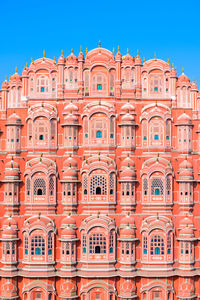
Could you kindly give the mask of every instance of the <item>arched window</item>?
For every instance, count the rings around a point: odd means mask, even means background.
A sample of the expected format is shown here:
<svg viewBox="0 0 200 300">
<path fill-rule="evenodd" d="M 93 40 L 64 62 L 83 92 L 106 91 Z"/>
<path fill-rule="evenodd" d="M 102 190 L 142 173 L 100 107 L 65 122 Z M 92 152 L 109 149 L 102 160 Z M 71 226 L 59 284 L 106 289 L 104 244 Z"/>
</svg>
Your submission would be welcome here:
<svg viewBox="0 0 200 300">
<path fill-rule="evenodd" d="M 144 178 L 143 181 L 143 191 L 144 195 L 147 195 L 148 193 L 148 182 L 147 178 Z"/>
<path fill-rule="evenodd" d="M 92 79 L 92 92 L 95 94 L 100 94 L 104 93 L 105 95 L 107 88 L 107 83 L 106 76 L 102 73 L 97 73 L 99 74 L 95 74 Z"/>
<path fill-rule="evenodd" d="M 52 255 L 52 251 L 53 245 L 51 233 L 49 233 L 48 236 L 48 255 Z"/>
<path fill-rule="evenodd" d="M 106 253 L 106 238 L 103 234 L 97 233 L 93 233 L 95 234 L 91 235 L 89 239 L 90 243 L 90 253 Z"/>
<path fill-rule="evenodd" d="M 157 94 L 162 92 L 162 80 L 160 76 L 153 76 L 152 78 L 151 76 L 150 85 L 150 92 L 153 94 Z"/>
<path fill-rule="evenodd" d="M 98 130 L 96 133 L 96 138 L 102 138 L 102 131 Z"/>
<path fill-rule="evenodd" d="M 26 183 L 26 193 L 29 197 L 30 193 L 30 191 L 31 185 L 30 180 L 31 179 L 27 178 Z"/>
<path fill-rule="evenodd" d="M 27 255 L 28 255 L 28 238 L 29 237 L 25 236 L 24 241 L 24 254 Z"/>
<path fill-rule="evenodd" d="M 34 195 L 46 195 L 46 185 L 45 180 L 41 178 L 37 178 L 34 182 Z"/>
<path fill-rule="evenodd" d="M 45 255 L 45 241 L 43 237 L 39 236 L 34 236 L 31 240 L 31 255 Z"/>
<path fill-rule="evenodd" d="M 151 238 L 151 249 L 150 254 L 153 255 L 164 255 L 164 239 L 159 235 L 153 235 Z"/>
<path fill-rule="evenodd" d="M 151 195 L 163 195 L 163 183 L 162 179 L 157 178 L 153 178 L 151 184 Z"/>
<path fill-rule="evenodd" d="M 52 177 L 50 177 L 49 184 L 49 194 L 51 197 L 54 193 L 54 181 Z"/>
<path fill-rule="evenodd" d="M 87 240 L 86 235 L 83 235 L 82 242 L 82 248 L 83 254 L 86 254 L 87 250 Z"/>
<path fill-rule="evenodd" d="M 39 77 L 38 76 L 37 83 L 37 92 L 40 93 L 47 93 L 49 91 L 48 86 L 49 86 L 49 82 L 48 77 L 47 77 L 43 75 Z"/>
<path fill-rule="evenodd" d="M 143 253 L 146 254 L 147 254 L 148 250 L 148 241 L 146 236 L 144 236 L 143 239 Z"/>
<path fill-rule="evenodd" d="M 96 176 L 92 176 L 90 182 L 90 194 L 92 195 L 96 195 L 98 192 L 98 195 L 106 195 L 107 193 L 107 178 L 106 180 L 105 176 L 99 175 L 94 175 Z"/>
</svg>

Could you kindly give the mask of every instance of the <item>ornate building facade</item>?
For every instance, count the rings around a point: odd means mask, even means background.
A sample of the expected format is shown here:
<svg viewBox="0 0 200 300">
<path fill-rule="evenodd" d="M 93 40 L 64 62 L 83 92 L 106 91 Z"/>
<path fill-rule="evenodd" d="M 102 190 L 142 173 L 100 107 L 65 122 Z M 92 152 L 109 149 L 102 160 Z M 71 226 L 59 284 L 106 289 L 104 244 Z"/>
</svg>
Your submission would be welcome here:
<svg viewBox="0 0 200 300">
<path fill-rule="evenodd" d="M 1 206 L 0 215 L 1 229 L 0 234 L 0 299 L 42 300 L 67 299 L 95 300 L 134 299 L 151 300 L 196 299 L 200 297 L 200 200 L 199 196 L 200 180 L 200 93 L 195 82 L 190 80 L 184 73 L 178 77 L 174 67 L 156 57 L 145 62 L 139 56 L 121 55 L 119 51 L 115 54 L 99 46 L 83 55 L 82 49 L 77 58 L 72 52 L 68 57 L 60 56 L 57 62 L 43 56 L 24 68 L 21 77 L 17 72 L 2 84 L 0 95 L 0 202 Z"/>
</svg>

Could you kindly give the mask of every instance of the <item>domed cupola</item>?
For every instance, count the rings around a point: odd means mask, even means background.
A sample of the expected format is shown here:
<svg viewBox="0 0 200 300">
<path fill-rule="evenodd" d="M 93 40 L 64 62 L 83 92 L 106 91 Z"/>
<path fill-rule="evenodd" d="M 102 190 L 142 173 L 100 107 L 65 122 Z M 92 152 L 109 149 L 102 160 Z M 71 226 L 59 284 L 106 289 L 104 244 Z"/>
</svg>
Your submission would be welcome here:
<svg viewBox="0 0 200 300">
<path fill-rule="evenodd" d="M 193 181 L 193 168 L 192 163 L 190 163 L 186 158 L 184 161 L 180 163 L 179 168 L 179 172 L 178 170 L 179 176 L 179 180 Z"/>
<path fill-rule="evenodd" d="M 177 121 L 176 125 L 192 125 L 192 120 L 190 116 L 185 113 L 181 114 L 177 119 Z"/>
<path fill-rule="evenodd" d="M 128 101 L 128 102 L 125 103 L 121 108 L 122 113 L 127 113 L 128 110 L 130 113 L 134 111 L 135 111 L 135 106 Z"/>
<path fill-rule="evenodd" d="M 77 171 L 74 169 L 70 167 L 68 169 L 64 170 L 63 174 L 63 178 L 69 180 L 70 182 L 72 181 L 76 181 L 77 179 Z"/>
<path fill-rule="evenodd" d="M 17 221 L 11 217 L 11 215 L 9 215 L 9 217 L 4 220 L 2 224 L 2 226 L 3 230 L 10 226 L 13 228 L 11 229 L 18 230 L 17 223 Z"/>
<path fill-rule="evenodd" d="M 77 57 L 74 55 L 73 50 L 74 49 L 71 49 L 71 53 L 66 59 L 66 64 L 76 64 L 78 61 Z"/>
<path fill-rule="evenodd" d="M 78 60 L 79 62 L 83 62 L 84 60 L 84 56 L 82 51 L 82 47 L 80 47 L 80 52 L 79 53 Z"/>
<path fill-rule="evenodd" d="M 21 84 L 22 80 L 21 76 L 17 73 L 17 69 L 16 67 L 15 74 L 13 74 L 10 78 L 10 85 L 19 84 Z"/>
<path fill-rule="evenodd" d="M 76 238 L 76 234 L 75 230 L 71 227 L 67 226 L 67 227 L 63 229 L 61 234 L 61 238 L 67 240 L 72 240 Z"/>
<path fill-rule="evenodd" d="M 2 90 L 7 90 L 9 86 L 9 84 L 6 78 L 4 82 L 3 80 L 2 86 Z"/>
<path fill-rule="evenodd" d="M 119 51 L 119 47 L 118 45 L 118 49 L 115 59 L 116 61 L 120 61 L 121 62 L 122 57 L 120 52 Z"/>
<path fill-rule="evenodd" d="M 22 125 L 20 117 L 15 113 L 14 113 L 8 117 L 6 125 L 15 125 L 20 126 Z"/>
<path fill-rule="evenodd" d="M 63 165 L 63 169 L 65 169 L 69 167 L 75 168 L 76 170 L 77 166 L 77 162 L 76 159 L 72 158 L 74 157 L 69 156 L 64 162 Z"/>
<path fill-rule="evenodd" d="M 65 64 L 65 57 L 63 56 L 63 52 L 62 50 L 61 55 L 58 60 L 58 64 Z"/>
<path fill-rule="evenodd" d="M 120 229 L 125 228 L 128 226 L 133 229 L 137 228 L 135 226 L 135 222 L 133 216 L 130 216 L 129 212 L 128 214 L 121 219 L 120 224 Z"/>
<path fill-rule="evenodd" d="M 130 167 L 135 168 L 135 164 L 133 160 L 128 156 L 122 161 L 121 166 L 122 170 L 123 169 L 127 167 Z"/>
<path fill-rule="evenodd" d="M 64 107 L 64 110 L 63 115 L 66 115 L 71 113 L 74 114 L 78 113 L 78 109 L 77 105 L 75 105 L 72 101 Z"/>
<path fill-rule="evenodd" d="M 5 180 L 18 180 L 19 178 L 20 171 L 19 168 L 19 164 L 12 159 L 12 160 L 6 163 L 5 166 Z"/>
<path fill-rule="evenodd" d="M 120 175 L 121 181 L 135 181 L 136 177 L 136 173 L 135 170 L 134 170 L 129 167 L 130 168 L 127 168 L 123 170 L 122 170 Z"/>
<path fill-rule="evenodd" d="M 72 214 L 68 214 L 68 216 L 63 219 L 61 223 L 61 229 L 68 227 L 72 227 L 74 229 L 78 228 L 76 226 L 76 220 L 70 215 Z"/>
<path fill-rule="evenodd" d="M 140 56 L 139 57 L 139 52 L 137 49 L 137 56 L 135 58 L 135 65 L 142 65 L 142 60 Z"/>
<path fill-rule="evenodd" d="M 122 123 L 120 124 L 127 125 L 135 125 L 135 121 L 134 116 L 129 113 L 129 111 L 127 111 L 127 113 L 123 116 L 122 117 Z"/>
<path fill-rule="evenodd" d="M 178 85 L 180 82 L 180 84 L 184 83 L 189 84 L 190 83 L 190 79 L 184 74 L 184 70 L 183 68 L 182 73 L 178 78 Z"/>
</svg>

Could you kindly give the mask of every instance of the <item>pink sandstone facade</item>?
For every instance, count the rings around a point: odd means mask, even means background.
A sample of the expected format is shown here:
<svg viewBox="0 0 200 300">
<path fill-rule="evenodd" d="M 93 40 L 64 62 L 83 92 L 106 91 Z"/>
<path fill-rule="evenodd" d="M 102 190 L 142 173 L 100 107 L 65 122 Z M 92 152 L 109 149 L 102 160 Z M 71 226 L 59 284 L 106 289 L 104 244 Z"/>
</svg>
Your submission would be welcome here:
<svg viewBox="0 0 200 300">
<path fill-rule="evenodd" d="M 178 77 L 176 71 L 168 62 L 155 58 L 143 62 L 139 56 L 121 55 L 119 51 L 115 54 L 99 46 L 83 55 L 82 49 L 77 58 L 72 52 L 68 57 L 60 56 L 57 62 L 44 56 L 25 67 L 21 77 L 17 72 L 2 84 L 0 95 L 0 208 L 0 299 L 47 300 L 62 299 L 101 300 L 137 299 L 150 300 L 195 299 L 200 298 L 200 121 L 200 93 L 195 82 L 191 82 L 184 73 Z"/>
</svg>

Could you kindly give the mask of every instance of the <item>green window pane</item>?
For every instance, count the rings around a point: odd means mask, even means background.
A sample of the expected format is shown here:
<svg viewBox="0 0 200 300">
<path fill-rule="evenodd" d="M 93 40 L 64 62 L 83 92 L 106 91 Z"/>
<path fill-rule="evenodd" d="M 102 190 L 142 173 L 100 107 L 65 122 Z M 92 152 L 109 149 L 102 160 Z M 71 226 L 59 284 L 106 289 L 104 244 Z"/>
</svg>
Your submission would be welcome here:
<svg viewBox="0 0 200 300">
<path fill-rule="evenodd" d="M 43 87 L 41 87 L 41 92 L 45 92 L 45 88 Z"/>
<path fill-rule="evenodd" d="M 102 84 L 97 84 L 97 90 L 102 90 Z"/>
<path fill-rule="evenodd" d="M 158 87 L 154 87 L 154 92 L 158 92 Z"/>
</svg>

